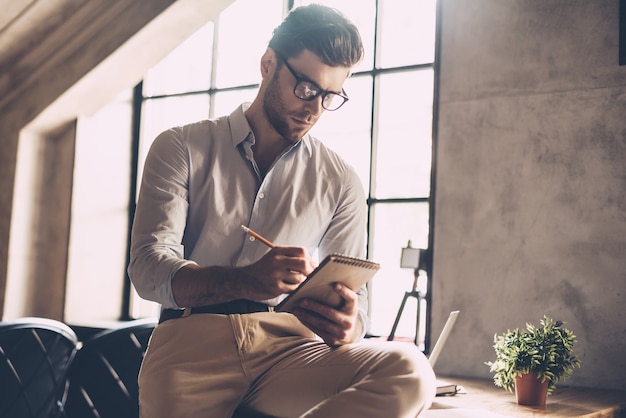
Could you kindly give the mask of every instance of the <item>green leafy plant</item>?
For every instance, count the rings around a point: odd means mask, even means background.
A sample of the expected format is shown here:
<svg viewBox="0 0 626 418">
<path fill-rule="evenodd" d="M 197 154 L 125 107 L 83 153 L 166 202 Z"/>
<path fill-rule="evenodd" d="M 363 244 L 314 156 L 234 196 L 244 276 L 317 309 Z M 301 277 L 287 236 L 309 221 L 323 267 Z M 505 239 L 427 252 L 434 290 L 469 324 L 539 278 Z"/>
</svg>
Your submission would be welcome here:
<svg viewBox="0 0 626 418">
<path fill-rule="evenodd" d="M 539 327 L 527 323 L 525 329 L 508 330 L 502 334 L 494 336 L 495 361 L 485 363 L 494 374 L 494 384 L 513 393 L 515 385 L 515 378 L 527 373 L 536 372 L 542 382 L 549 381 L 548 388 L 548 395 L 552 393 L 557 383 L 570 377 L 575 367 L 580 367 L 580 360 L 572 353 L 576 338 L 570 330 L 564 327 L 564 322 L 554 320 L 544 315 Z"/>
</svg>

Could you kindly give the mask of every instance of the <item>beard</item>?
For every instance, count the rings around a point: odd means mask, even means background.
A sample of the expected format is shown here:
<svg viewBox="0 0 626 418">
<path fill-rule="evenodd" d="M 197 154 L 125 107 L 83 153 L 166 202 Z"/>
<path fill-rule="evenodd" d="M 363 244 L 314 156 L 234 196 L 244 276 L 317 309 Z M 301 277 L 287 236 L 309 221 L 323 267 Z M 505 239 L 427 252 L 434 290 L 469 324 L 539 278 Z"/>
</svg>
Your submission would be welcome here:
<svg viewBox="0 0 626 418">
<path fill-rule="evenodd" d="M 284 101 L 280 97 L 281 88 L 278 81 L 278 72 L 276 72 L 269 86 L 266 90 L 263 100 L 263 108 L 270 125 L 287 141 L 291 143 L 297 143 L 311 128 L 305 129 L 290 126 L 290 115 L 286 108 Z M 307 112 L 302 114 L 294 114 L 298 119 L 305 120 L 311 117 Z"/>
</svg>

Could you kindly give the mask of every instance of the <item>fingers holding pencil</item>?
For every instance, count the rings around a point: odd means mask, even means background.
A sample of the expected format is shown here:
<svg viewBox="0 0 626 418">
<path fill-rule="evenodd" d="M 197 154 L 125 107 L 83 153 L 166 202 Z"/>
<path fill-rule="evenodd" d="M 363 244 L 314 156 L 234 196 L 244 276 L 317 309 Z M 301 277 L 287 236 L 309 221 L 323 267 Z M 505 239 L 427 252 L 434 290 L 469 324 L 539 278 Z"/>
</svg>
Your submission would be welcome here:
<svg viewBox="0 0 626 418">
<path fill-rule="evenodd" d="M 284 284 L 289 285 L 299 284 L 309 273 L 315 269 L 316 265 L 314 261 L 309 255 L 305 248 L 301 247 L 278 247 L 272 242 L 255 231 L 244 225 L 240 225 L 242 229 L 251 236 L 260 241 L 272 249 L 280 249 L 280 251 L 270 251 L 254 265 L 263 269 L 271 268 L 278 272 L 278 277 Z M 285 271 L 289 272 L 285 275 Z"/>
</svg>

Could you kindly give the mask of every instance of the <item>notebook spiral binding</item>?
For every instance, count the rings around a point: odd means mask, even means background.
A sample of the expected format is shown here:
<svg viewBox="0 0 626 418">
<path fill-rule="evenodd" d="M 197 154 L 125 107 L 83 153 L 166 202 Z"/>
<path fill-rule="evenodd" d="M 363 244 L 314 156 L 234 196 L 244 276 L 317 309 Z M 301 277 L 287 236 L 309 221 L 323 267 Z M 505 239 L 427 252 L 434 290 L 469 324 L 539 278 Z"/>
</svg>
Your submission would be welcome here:
<svg viewBox="0 0 626 418">
<path fill-rule="evenodd" d="M 379 264 L 368 260 L 364 260 L 352 257 L 339 254 L 337 254 L 332 257 L 333 262 L 360 267 L 360 268 L 375 269 L 379 269 Z"/>
</svg>

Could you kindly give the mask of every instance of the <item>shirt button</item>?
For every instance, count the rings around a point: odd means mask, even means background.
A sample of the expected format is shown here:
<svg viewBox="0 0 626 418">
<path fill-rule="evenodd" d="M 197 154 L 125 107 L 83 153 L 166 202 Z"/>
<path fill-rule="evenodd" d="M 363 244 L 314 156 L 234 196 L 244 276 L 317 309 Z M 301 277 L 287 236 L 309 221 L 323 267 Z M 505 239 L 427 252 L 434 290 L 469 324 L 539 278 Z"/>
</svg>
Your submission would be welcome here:
<svg viewBox="0 0 626 418">
<path fill-rule="evenodd" d="M 252 242 L 255 241 L 255 237 L 251 236 L 250 235 L 248 239 L 250 239 L 248 240 Z"/>
<path fill-rule="evenodd" d="M 263 199 L 265 196 L 263 192 L 260 192 L 258 196 L 260 199 Z"/>
</svg>

